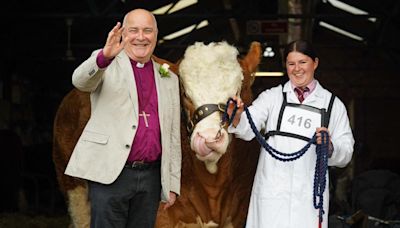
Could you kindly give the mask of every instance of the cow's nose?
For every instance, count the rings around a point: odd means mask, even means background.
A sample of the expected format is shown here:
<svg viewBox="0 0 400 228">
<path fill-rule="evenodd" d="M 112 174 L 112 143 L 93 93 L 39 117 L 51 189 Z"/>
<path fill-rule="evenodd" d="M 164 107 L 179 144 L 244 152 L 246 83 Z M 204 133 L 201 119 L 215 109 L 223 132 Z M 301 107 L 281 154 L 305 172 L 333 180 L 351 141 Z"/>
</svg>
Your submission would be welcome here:
<svg viewBox="0 0 400 228">
<path fill-rule="evenodd" d="M 222 133 L 221 134 L 222 128 L 220 128 L 217 133 L 215 137 L 215 140 L 218 141 L 221 139 Z"/>
<path fill-rule="evenodd" d="M 203 138 L 204 138 L 206 143 L 213 143 L 218 141 L 222 139 L 223 133 L 221 129 L 212 128 L 208 128 L 208 129 L 203 130 L 205 131 L 198 132 L 198 135 Z"/>
</svg>

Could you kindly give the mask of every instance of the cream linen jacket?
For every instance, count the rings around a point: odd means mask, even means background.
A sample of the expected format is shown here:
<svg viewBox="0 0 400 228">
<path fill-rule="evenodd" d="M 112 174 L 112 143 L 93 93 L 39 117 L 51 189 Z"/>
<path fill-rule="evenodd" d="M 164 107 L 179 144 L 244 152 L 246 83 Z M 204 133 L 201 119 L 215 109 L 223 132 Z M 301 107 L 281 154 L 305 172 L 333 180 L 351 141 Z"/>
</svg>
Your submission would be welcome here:
<svg viewBox="0 0 400 228">
<path fill-rule="evenodd" d="M 129 155 L 138 124 L 138 103 L 137 90 L 132 67 L 128 55 L 122 50 L 107 68 L 101 69 L 97 66 L 96 59 L 100 50 L 97 50 L 74 71 L 72 78 L 73 85 L 81 91 L 90 92 L 91 106 L 91 116 L 75 147 L 64 174 L 105 184 L 113 183 L 120 174 Z M 161 77 L 159 73 L 160 64 L 153 62 L 158 101 L 160 127 L 161 131 L 162 155 L 161 167 L 162 201 L 168 200 L 170 190 L 180 195 L 181 161 L 180 128 L 180 106 L 178 77 L 170 71 L 170 77 Z"/>
</svg>

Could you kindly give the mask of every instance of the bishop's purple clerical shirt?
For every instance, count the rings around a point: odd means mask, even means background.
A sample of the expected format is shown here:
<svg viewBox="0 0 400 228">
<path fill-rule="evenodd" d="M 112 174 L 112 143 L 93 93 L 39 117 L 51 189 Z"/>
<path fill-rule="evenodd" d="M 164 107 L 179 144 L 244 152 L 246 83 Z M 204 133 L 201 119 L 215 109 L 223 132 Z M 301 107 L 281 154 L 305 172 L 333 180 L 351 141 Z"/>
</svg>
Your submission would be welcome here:
<svg viewBox="0 0 400 228">
<path fill-rule="evenodd" d="M 151 60 L 144 64 L 138 63 L 132 60 L 130 60 L 134 75 L 132 75 L 135 79 L 138 98 L 139 124 L 136 132 L 128 159 L 128 161 L 140 161 L 151 162 L 160 159 L 161 153 L 161 139 L 159 118 L 158 111 L 158 100 L 155 79 L 154 75 L 153 64 Z M 97 57 L 97 64 L 101 69 L 106 67 L 112 62 L 105 58 L 102 51 L 100 51 Z"/>
</svg>

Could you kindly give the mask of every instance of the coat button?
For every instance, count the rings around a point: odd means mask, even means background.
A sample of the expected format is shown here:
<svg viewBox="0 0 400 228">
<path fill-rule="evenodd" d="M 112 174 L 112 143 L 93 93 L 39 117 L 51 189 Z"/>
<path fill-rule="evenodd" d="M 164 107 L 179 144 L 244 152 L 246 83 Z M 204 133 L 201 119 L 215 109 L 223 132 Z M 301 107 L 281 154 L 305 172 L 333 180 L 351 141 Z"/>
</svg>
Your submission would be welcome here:
<svg viewBox="0 0 400 228">
<path fill-rule="evenodd" d="M 127 149 L 130 148 L 130 145 L 126 144 L 125 146 Z"/>
<path fill-rule="evenodd" d="M 134 125 L 133 124 L 132 129 L 136 129 L 136 125 Z"/>
</svg>

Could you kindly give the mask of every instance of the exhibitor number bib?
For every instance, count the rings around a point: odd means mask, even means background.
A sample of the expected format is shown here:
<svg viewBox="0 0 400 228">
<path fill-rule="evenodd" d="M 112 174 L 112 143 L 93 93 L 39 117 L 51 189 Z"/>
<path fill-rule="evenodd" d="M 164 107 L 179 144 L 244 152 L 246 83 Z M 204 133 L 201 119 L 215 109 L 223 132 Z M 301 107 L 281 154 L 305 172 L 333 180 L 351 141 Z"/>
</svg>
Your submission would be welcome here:
<svg viewBox="0 0 400 228">
<path fill-rule="evenodd" d="M 324 108 L 318 108 L 311 106 L 302 104 L 292 103 L 287 103 L 286 93 L 283 93 L 283 102 L 280 110 L 276 128 L 276 130 L 271 130 L 265 133 L 264 137 L 267 139 L 272 136 L 278 135 L 281 136 L 297 138 L 308 142 L 315 133 L 317 128 L 322 127 L 322 126 L 327 127 L 329 123 L 330 114 L 335 97 L 332 94 L 327 110 Z"/>
<path fill-rule="evenodd" d="M 315 108 L 304 108 L 301 106 L 291 106 L 287 105 L 284 110 L 281 122 L 280 131 L 302 136 L 304 137 L 311 138 L 315 132 L 317 128 L 322 126 L 322 116 L 320 110 Z"/>
</svg>

